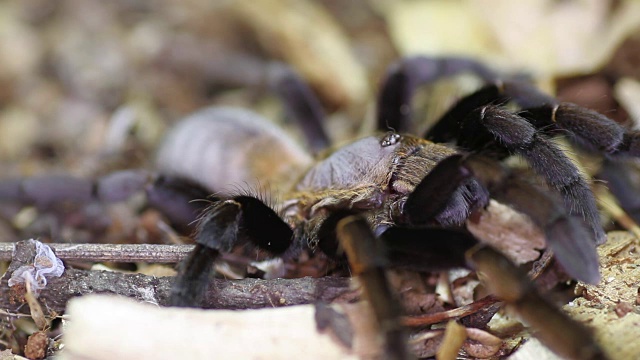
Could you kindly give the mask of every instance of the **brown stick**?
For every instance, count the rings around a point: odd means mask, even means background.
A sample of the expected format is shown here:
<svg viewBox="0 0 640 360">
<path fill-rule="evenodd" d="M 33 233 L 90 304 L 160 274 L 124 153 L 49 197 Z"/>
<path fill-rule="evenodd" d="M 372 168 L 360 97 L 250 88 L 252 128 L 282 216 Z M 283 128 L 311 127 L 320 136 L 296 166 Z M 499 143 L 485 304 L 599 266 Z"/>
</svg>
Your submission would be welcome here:
<svg viewBox="0 0 640 360">
<path fill-rule="evenodd" d="M 168 245 L 146 244 L 77 244 L 53 243 L 48 244 L 53 250 L 58 258 L 65 260 L 79 260 L 101 262 L 105 261 L 128 262 L 174 263 L 180 262 L 193 249 L 193 245 Z M 14 243 L 0 243 L 0 261 L 8 261 L 12 260 L 12 254 L 14 250 Z"/>
<path fill-rule="evenodd" d="M 310 278 L 263 280 L 255 279 L 227 280 L 215 279 L 211 284 L 204 301 L 204 307 L 224 309 L 244 309 L 274 307 L 311 303 L 355 300 L 358 296 L 357 292 L 350 291 L 350 278 L 324 277 L 326 278 Z M 50 309 L 60 313 L 64 311 L 68 300 L 74 297 L 94 293 L 107 293 L 121 295 L 166 306 L 173 279 L 172 277 L 156 277 L 139 274 L 130 274 L 102 271 L 88 271 L 69 269 L 59 278 L 51 278 L 46 287 L 40 294 L 39 300 Z M 0 309 L 16 309 L 22 305 L 20 294 L 8 287 L 5 275 L 0 284 Z"/>
</svg>

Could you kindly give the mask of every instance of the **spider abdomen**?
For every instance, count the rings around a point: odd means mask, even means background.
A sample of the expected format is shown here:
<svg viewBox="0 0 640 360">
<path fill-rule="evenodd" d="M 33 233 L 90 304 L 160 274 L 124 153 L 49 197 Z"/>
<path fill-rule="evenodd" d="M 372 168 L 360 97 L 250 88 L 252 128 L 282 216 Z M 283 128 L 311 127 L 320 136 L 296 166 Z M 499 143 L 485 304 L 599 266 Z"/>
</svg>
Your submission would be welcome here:
<svg viewBox="0 0 640 360">
<path fill-rule="evenodd" d="M 210 107 L 195 113 L 180 122 L 169 134 L 158 152 L 157 165 L 160 172 L 169 175 L 177 175 L 197 182 L 210 190 L 223 195 L 237 192 L 239 188 L 254 190 L 267 183 L 273 190 L 290 188 L 291 184 L 312 162 L 311 156 L 282 130 L 256 113 L 243 109 L 220 107 Z"/>
</svg>

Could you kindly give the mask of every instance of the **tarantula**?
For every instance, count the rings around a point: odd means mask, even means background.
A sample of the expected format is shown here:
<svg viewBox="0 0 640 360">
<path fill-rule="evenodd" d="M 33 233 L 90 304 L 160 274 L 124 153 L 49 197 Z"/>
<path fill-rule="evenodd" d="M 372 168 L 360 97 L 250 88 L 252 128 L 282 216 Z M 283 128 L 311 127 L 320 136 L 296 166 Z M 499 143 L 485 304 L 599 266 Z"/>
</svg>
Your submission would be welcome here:
<svg viewBox="0 0 640 360">
<path fill-rule="evenodd" d="M 115 201 L 145 187 L 150 203 L 163 209 L 177 223 L 189 223 L 200 205 L 187 201 L 215 193 L 198 223 L 195 248 L 180 270 L 171 297 L 172 305 L 197 307 L 217 257 L 240 246 L 252 245 L 271 256 L 293 256 L 303 249 L 322 252 L 338 261 L 344 261 L 343 248 L 353 269 L 364 278 L 364 287 L 386 336 L 389 356 L 406 357 L 403 330 L 395 319 L 399 314 L 383 273 L 386 265 L 424 270 L 474 265 L 477 240 L 461 227 L 470 214 L 485 207 L 491 197 L 526 214 L 544 230 L 550 248 L 565 271 L 574 278 L 591 283 L 600 281 L 595 245 L 605 241 L 593 195 L 581 173 L 549 136 L 568 132 L 578 144 L 611 155 L 640 155 L 637 133 L 627 131 L 604 116 L 572 104 L 561 103 L 522 80 L 504 80 L 485 66 L 469 59 L 413 57 L 391 66 L 378 98 L 378 134 L 366 137 L 331 151 L 323 128 L 321 107 L 309 89 L 294 74 L 279 67 L 274 69 L 274 89 L 284 98 L 287 111 L 300 123 L 312 153 L 324 154 L 317 160 L 276 126 L 249 111 L 231 108 L 207 108 L 185 119 L 170 133 L 158 156 L 158 170 L 163 174 L 148 187 L 148 173 L 125 171 L 93 183 L 46 180 L 20 180 L 0 188 L 0 195 L 55 200 L 57 195 L 37 193 L 37 185 L 60 189 L 60 196 L 67 196 L 71 186 L 78 199 L 101 198 Z M 410 100 L 416 87 L 463 72 L 473 72 L 489 85 L 461 99 L 423 137 L 407 134 L 411 126 Z M 547 185 L 538 184 L 499 162 L 511 155 L 522 156 Z M 258 189 L 258 182 L 268 182 L 278 202 L 273 204 L 250 192 L 241 193 L 238 188 Z M 185 192 L 184 182 L 174 179 L 186 178 L 197 186 Z M 518 114 L 503 107 L 507 102 L 520 106 Z"/>
<path fill-rule="evenodd" d="M 355 272 L 366 278 L 364 287 L 371 300 L 387 339 L 387 356 L 405 357 L 402 330 L 392 319 L 398 315 L 382 271 L 387 264 L 420 270 L 464 266 L 474 262 L 471 249 L 476 242 L 470 234 L 451 229 L 462 224 L 470 213 L 486 206 L 490 197 L 508 204 L 532 218 L 545 232 L 549 245 L 568 274 L 591 284 L 599 281 L 598 261 L 594 246 L 605 241 L 593 195 L 577 168 L 548 136 L 560 131 L 569 131 L 579 144 L 613 155 L 620 153 L 637 154 L 636 134 L 625 130 L 604 116 L 569 103 L 561 103 L 522 81 L 502 81 L 489 69 L 474 61 L 451 58 L 438 59 L 417 57 L 404 60 L 391 69 L 380 93 L 378 116 L 378 134 L 357 140 L 332 152 L 312 165 L 309 155 L 273 126 L 251 113 L 239 109 L 209 108 L 189 117 L 174 130 L 163 150 L 174 155 L 179 164 L 173 171 L 184 174 L 221 193 L 200 219 L 196 237 L 196 247 L 181 269 L 172 294 L 172 304 L 180 306 L 197 306 L 215 259 L 239 246 L 253 245 L 273 256 L 289 255 L 303 248 L 320 251 L 339 260 L 339 248 L 343 247 Z M 403 133 L 410 125 L 409 103 L 417 85 L 465 71 L 473 72 L 490 84 L 461 100 L 423 137 Z M 315 101 L 307 94 L 297 100 L 296 115 L 306 132 L 310 144 L 316 150 L 326 143 Z M 275 185 L 280 201 L 271 205 L 256 196 L 225 191 L 230 184 L 255 184 L 255 179 L 263 179 Z M 515 154 L 524 157 L 548 186 L 542 187 L 522 177 L 498 161 Z M 190 146 L 208 149 L 192 160 L 200 166 L 178 161 Z M 519 115 L 502 107 L 505 102 L 513 102 L 521 108 Z M 386 248 L 387 261 L 377 253 L 380 247 Z M 603 356 L 597 348 L 587 356 L 597 358 Z M 456 140 L 454 147 L 442 143 Z"/>
</svg>

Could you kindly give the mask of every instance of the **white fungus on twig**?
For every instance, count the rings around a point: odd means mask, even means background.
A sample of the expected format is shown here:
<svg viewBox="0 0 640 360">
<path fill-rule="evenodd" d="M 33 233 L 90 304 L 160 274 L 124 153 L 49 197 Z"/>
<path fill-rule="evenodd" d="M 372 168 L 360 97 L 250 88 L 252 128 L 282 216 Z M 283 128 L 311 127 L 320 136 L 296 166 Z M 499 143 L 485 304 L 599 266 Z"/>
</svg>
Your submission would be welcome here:
<svg viewBox="0 0 640 360">
<path fill-rule="evenodd" d="M 8 281 L 8 285 L 11 286 L 28 282 L 36 297 L 40 290 L 46 286 L 47 282 L 47 277 L 60 277 L 64 271 L 64 266 L 61 260 L 57 258 L 51 248 L 47 245 L 31 238 L 28 242 L 33 242 L 36 250 L 36 254 L 31 264 L 24 265 L 15 270 Z"/>
</svg>

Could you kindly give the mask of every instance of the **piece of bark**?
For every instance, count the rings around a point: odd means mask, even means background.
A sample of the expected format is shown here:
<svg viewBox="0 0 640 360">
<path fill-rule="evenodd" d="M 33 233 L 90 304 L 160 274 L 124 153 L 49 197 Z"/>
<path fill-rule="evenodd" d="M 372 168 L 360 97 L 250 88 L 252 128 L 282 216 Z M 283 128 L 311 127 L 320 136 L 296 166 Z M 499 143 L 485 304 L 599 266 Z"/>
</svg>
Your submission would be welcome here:
<svg viewBox="0 0 640 360">
<path fill-rule="evenodd" d="M 481 241 L 494 247 L 516 264 L 524 264 L 535 260 L 540 257 L 540 249 L 544 249 L 546 243 L 544 233 L 534 224 L 530 218 L 499 202 L 491 200 L 489 206 L 483 211 L 477 213 L 477 217 L 472 217 L 466 221 L 468 230 Z"/>
<path fill-rule="evenodd" d="M 357 299 L 358 293 L 350 288 L 351 279 L 334 277 L 314 278 L 307 277 L 298 279 L 282 279 L 266 280 L 254 279 L 228 280 L 214 279 L 204 299 L 204 307 L 223 309 L 249 309 L 313 303 L 319 301 L 329 302 L 338 301 L 349 301 Z M 64 313 L 67 301 L 74 297 L 95 293 L 115 294 L 166 306 L 173 279 L 172 277 L 160 277 L 104 271 L 88 271 L 69 269 L 59 278 L 51 279 L 46 288 L 41 291 L 39 300 L 51 310 Z M 22 305 L 20 293 L 8 287 L 6 274 L 0 283 L 0 308 L 9 309 L 16 309 Z"/>
<path fill-rule="evenodd" d="M 350 289 L 351 279 L 334 277 L 262 280 L 258 279 L 227 280 L 214 279 L 205 296 L 203 307 L 225 309 L 245 309 L 283 306 L 314 303 L 320 301 L 328 302 L 339 301 L 352 301 L 358 298 L 358 291 Z M 46 286 L 40 293 L 39 300 L 48 309 L 59 313 L 64 312 L 68 300 L 74 297 L 95 293 L 117 294 L 161 305 L 166 305 L 174 277 L 156 277 L 139 274 L 129 274 L 107 271 L 89 271 L 68 269 L 59 277 L 50 278 Z M 16 286 L 10 288 L 7 284 L 12 272 L 21 266 L 28 264 L 33 258 L 35 247 L 26 245 L 26 242 L 18 242 L 16 247 L 12 261 L 7 272 L 0 280 L 0 308 L 17 309 L 24 303 L 24 287 Z"/>
<path fill-rule="evenodd" d="M 336 359 L 379 358 L 381 345 L 375 331 L 374 317 L 370 315 L 367 303 L 351 304 L 332 304 L 331 309 L 345 316 L 347 329 L 341 330 L 352 332 L 353 341 L 351 347 L 338 339 L 330 328 L 318 326 L 315 305 L 303 305 L 284 308 L 241 311 L 209 310 L 178 308 L 160 308 L 152 305 L 137 303 L 129 299 L 110 296 L 92 295 L 70 301 L 69 312 L 70 321 L 65 328 L 65 349 L 60 355 L 62 360 L 90 359 L 94 360 L 111 359 L 273 359 Z"/>
</svg>

